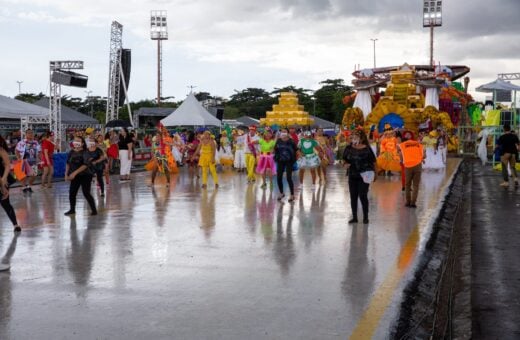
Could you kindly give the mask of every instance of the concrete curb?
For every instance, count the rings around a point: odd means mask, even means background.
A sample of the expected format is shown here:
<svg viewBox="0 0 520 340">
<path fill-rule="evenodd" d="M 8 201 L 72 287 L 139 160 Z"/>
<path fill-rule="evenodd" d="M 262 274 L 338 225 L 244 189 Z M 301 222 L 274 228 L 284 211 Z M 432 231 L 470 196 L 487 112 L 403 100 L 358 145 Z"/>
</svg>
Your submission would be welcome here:
<svg viewBox="0 0 520 340">
<path fill-rule="evenodd" d="M 430 236 L 412 279 L 407 285 L 404 291 L 399 316 L 390 338 L 395 339 L 455 338 L 460 339 L 471 339 L 471 244 L 470 240 L 471 216 L 471 200 L 466 200 L 471 194 L 471 163 L 465 160 L 459 168 L 448 191 L 447 197 L 435 222 Z"/>
</svg>

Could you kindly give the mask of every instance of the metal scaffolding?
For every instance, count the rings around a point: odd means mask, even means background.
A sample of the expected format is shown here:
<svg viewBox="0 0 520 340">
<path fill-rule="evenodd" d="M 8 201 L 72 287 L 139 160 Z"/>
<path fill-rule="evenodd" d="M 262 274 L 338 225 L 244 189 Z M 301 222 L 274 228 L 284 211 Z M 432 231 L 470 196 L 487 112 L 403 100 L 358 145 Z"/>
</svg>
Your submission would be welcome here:
<svg viewBox="0 0 520 340">
<path fill-rule="evenodd" d="M 49 128 L 54 134 L 57 142 L 61 144 L 65 140 L 63 132 L 61 114 L 61 85 L 53 81 L 53 74 L 55 71 L 84 69 L 84 65 L 83 61 L 50 61 L 50 65 L 49 69 L 50 75 L 50 89 L 49 112 L 49 119 L 48 117 Z M 22 130 L 25 125 L 41 123 L 43 121 L 37 118 L 30 118 L 27 120 L 22 120 Z"/>
<path fill-rule="evenodd" d="M 106 115 L 106 122 L 113 120 L 118 119 L 119 102 L 121 78 L 121 65 L 122 43 L 123 25 L 113 20 L 111 28 L 110 50 L 109 73 L 109 78 Z"/>
</svg>

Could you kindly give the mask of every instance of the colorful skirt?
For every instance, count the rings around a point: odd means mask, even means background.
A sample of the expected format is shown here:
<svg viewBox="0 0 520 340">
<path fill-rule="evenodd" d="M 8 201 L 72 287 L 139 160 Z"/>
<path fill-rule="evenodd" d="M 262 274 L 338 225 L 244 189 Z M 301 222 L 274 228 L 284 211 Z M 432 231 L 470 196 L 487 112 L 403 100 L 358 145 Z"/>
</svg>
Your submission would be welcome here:
<svg viewBox="0 0 520 340">
<path fill-rule="evenodd" d="M 321 162 L 321 161 L 318 155 L 314 154 L 309 154 L 311 155 L 305 155 L 299 158 L 297 162 L 299 170 L 300 169 L 314 169 L 320 166 Z"/>
<path fill-rule="evenodd" d="M 271 170 L 271 175 L 275 175 L 276 173 L 276 168 L 274 160 L 274 155 L 272 154 L 261 154 L 259 157 L 257 166 L 256 171 L 256 172 L 260 174 L 264 174 L 267 170 Z"/>
</svg>

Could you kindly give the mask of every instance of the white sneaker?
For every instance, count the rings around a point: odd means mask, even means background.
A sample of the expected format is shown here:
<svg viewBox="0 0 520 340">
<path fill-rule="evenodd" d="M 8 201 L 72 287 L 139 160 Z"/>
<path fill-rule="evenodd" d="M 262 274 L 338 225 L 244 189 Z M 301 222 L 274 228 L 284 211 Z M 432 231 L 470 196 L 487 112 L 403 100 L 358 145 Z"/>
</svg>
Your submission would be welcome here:
<svg viewBox="0 0 520 340">
<path fill-rule="evenodd" d="M 6 271 L 10 269 L 10 265 L 8 264 L 0 263 L 0 271 Z"/>
<path fill-rule="evenodd" d="M 509 182 L 502 182 L 500 185 L 500 186 L 505 187 L 509 187 Z"/>
</svg>

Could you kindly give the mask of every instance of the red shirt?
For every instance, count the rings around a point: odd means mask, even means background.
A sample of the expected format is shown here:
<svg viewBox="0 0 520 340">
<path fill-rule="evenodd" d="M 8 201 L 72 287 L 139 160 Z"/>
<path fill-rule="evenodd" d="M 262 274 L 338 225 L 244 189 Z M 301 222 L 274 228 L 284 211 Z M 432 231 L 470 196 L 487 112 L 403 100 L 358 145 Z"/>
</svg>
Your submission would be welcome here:
<svg viewBox="0 0 520 340">
<path fill-rule="evenodd" d="M 53 143 L 48 140 L 44 139 L 42 143 L 42 154 L 41 158 L 46 164 L 46 160 L 44 150 L 47 150 L 48 156 L 51 162 L 52 162 L 53 156 L 52 156 L 54 152 L 55 146 Z"/>
<path fill-rule="evenodd" d="M 290 136 L 292 138 L 296 145 L 298 145 L 299 141 L 298 134 L 296 133 L 291 133 Z"/>
</svg>

